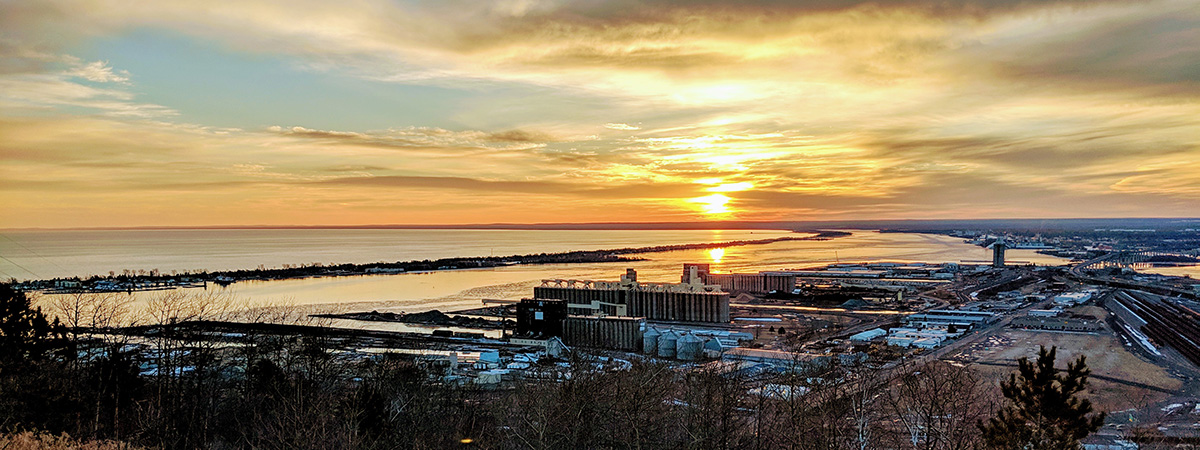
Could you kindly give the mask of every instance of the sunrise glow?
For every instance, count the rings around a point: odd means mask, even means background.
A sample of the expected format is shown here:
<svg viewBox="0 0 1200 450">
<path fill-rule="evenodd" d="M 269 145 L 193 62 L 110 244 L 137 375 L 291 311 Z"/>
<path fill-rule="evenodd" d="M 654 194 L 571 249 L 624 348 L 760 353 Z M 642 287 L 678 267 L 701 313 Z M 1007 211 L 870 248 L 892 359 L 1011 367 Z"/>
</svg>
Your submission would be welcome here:
<svg viewBox="0 0 1200 450">
<path fill-rule="evenodd" d="M 737 192 L 752 189 L 754 184 L 746 182 L 739 182 L 737 183 L 728 183 L 706 188 L 705 190 L 709 192 Z"/>
<path fill-rule="evenodd" d="M 723 215 L 728 214 L 732 211 L 728 206 L 731 199 L 725 195 L 719 194 L 714 194 L 706 196 L 689 199 L 690 202 L 698 205 L 702 213 L 708 215 Z"/>
<path fill-rule="evenodd" d="M 683 3 L 497 2 L 455 3 L 364 0 L 351 6 L 317 1 L 252 0 L 213 8 L 209 1 L 174 0 L 129 6 L 109 0 L 5 2 L 0 10 L 0 192 L 0 227 L 427 224 L 737 220 L 792 220 L 1200 215 L 1200 83 L 1191 56 L 1199 51 L 1200 6 L 1195 1 L 958 3 L 738 2 L 720 6 Z"/>
</svg>

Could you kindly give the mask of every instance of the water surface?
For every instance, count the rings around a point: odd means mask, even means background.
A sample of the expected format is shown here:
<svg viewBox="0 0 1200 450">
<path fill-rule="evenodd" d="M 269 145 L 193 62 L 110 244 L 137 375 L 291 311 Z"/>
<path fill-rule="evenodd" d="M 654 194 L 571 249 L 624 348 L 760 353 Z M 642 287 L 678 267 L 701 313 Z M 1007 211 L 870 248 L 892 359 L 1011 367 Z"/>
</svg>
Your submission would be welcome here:
<svg viewBox="0 0 1200 450">
<path fill-rule="evenodd" d="M 962 262 L 990 260 L 990 252 L 948 236 L 854 230 L 852 236 L 822 241 L 790 241 L 707 250 L 689 250 L 635 255 L 646 260 L 622 263 L 550 264 L 389 275 L 374 275 L 238 282 L 222 291 L 258 303 L 305 305 L 328 311 L 367 310 L 419 312 L 433 309 L 450 310 L 480 306 L 483 299 L 518 299 L 529 296 L 540 280 L 551 278 L 616 280 L 626 268 L 637 269 L 641 281 L 678 282 L 685 262 L 711 263 L 716 272 L 750 272 L 811 267 L 836 262 L 894 261 L 899 262 Z M 253 249 L 262 249 L 267 258 L 325 255 L 332 262 L 416 259 L 480 254 L 482 248 L 499 248 L 505 253 L 528 253 L 558 251 L 757 239 L 789 235 L 782 231 L 521 231 L 385 230 L 381 233 L 357 233 L 376 230 L 286 230 L 312 232 L 293 244 L 255 232 L 246 234 L 202 232 L 200 236 L 185 236 L 183 244 L 161 242 L 181 253 L 179 259 L 194 266 L 238 268 L 238 262 L 253 262 Z M 91 243 L 76 251 L 91 259 L 100 254 L 125 254 L 131 262 L 170 261 L 169 255 L 139 256 L 135 251 Z M 1009 259 L 1052 265 L 1065 263 L 1064 259 L 1038 254 L 1031 250 L 1009 250 Z M 139 304 L 158 294 L 154 292 L 135 292 L 133 296 Z M 68 258 L 67 246 L 55 246 L 57 258 Z M 233 237 L 240 239 L 238 246 L 224 246 L 222 242 Z M 127 237 L 103 242 L 127 242 Z M 457 250 L 460 240 L 472 239 Z M 368 252 L 357 256 L 356 250 Z"/>
</svg>

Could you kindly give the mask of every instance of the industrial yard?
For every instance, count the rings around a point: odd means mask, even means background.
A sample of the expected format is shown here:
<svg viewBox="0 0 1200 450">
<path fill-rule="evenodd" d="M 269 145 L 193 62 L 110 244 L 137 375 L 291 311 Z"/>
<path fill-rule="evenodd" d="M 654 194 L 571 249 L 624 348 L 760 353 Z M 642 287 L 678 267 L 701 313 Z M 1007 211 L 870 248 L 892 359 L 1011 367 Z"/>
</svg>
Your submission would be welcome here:
<svg viewBox="0 0 1200 450">
<path fill-rule="evenodd" d="M 1072 360 L 1081 355 L 1085 356 L 1093 374 L 1088 396 L 1103 410 L 1114 411 L 1150 406 L 1170 398 L 1184 387 L 1183 381 L 1172 376 L 1167 369 L 1146 361 L 1128 349 L 1119 338 L 1110 333 L 1071 333 L 1002 329 L 983 339 L 986 344 L 947 356 L 953 360 L 971 364 L 988 379 L 997 383 L 1015 370 L 1017 358 L 1035 356 L 1038 346 L 1056 347 L 1062 358 Z M 1200 396 L 1200 391 L 1191 393 Z"/>
</svg>

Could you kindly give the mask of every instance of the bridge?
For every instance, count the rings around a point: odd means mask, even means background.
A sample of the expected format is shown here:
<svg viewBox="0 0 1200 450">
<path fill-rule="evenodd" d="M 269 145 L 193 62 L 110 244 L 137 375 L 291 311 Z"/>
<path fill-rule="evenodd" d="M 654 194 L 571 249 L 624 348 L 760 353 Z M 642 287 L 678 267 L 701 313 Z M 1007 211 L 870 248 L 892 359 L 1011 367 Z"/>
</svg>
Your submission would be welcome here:
<svg viewBox="0 0 1200 450">
<path fill-rule="evenodd" d="M 1181 262 L 1189 260 L 1195 261 L 1198 257 L 1183 253 L 1146 250 L 1124 250 L 1111 252 L 1100 257 L 1086 261 L 1079 266 L 1082 269 L 1101 269 L 1122 267 L 1137 268 L 1142 268 L 1150 266 L 1150 261 L 1156 257 L 1179 258 Z"/>
<path fill-rule="evenodd" d="M 1078 281 L 1111 287 L 1139 290 L 1145 291 L 1160 295 L 1182 297 L 1200 301 L 1200 296 L 1194 288 L 1191 290 L 1159 283 L 1148 283 L 1105 276 L 1096 276 L 1083 272 L 1088 269 L 1098 269 L 1118 267 L 1130 267 L 1131 262 L 1140 258 L 1143 261 L 1155 255 L 1183 255 L 1177 253 L 1155 252 L 1145 251 L 1147 252 L 1115 252 L 1100 256 L 1080 263 L 1072 267 L 1069 271 L 1070 277 Z"/>
</svg>

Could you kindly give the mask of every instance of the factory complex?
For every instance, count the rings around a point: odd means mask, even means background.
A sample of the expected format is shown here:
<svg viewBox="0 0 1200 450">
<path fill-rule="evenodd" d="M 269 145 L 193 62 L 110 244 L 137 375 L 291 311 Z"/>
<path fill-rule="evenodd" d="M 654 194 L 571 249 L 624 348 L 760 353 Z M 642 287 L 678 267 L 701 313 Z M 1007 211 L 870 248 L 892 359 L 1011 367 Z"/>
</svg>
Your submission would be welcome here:
<svg viewBox="0 0 1200 450">
<path fill-rule="evenodd" d="M 716 285 L 707 285 L 698 277 L 691 277 L 680 283 L 638 283 L 636 270 L 628 269 L 618 282 L 583 280 L 543 280 L 542 285 L 534 289 L 534 299 L 555 299 L 565 301 L 570 314 L 644 317 L 650 320 L 693 322 L 726 323 L 730 322 L 729 309 L 730 294 Z"/>
<path fill-rule="evenodd" d="M 758 298 L 751 294 L 793 293 L 805 279 L 927 280 L 943 282 L 960 269 L 957 264 L 892 263 L 836 264 L 820 270 L 770 271 L 748 274 L 712 273 L 709 264 L 684 264 L 679 283 L 639 283 L 636 271 L 629 269 L 616 281 L 549 279 L 534 288 L 534 297 L 521 300 L 516 306 L 517 322 L 512 342 L 542 346 L 550 339 L 560 339 L 565 345 L 640 353 L 661 358 L 685 361 L 722 358 L 761 362 L 795 360 L 795 352 L 771 353 L 778 350 L 744 348 L 756 339 L 754 334 L 730 323 L 730 296 L 733 291 L 749 299 Z M 909 348 L 934 348 L 966 331 L 993 324 L 999 316 L 995 313 L 975 310 L 934 309 L 904 316 L 904 327 L 892 327 L 892 332 L 876 329 L 850 336 L 850 340 L 861 344 L 873 342 Z M 739 317 L 740 326 L 760 329 L 780 319 Z"/>
<path fill-rule="evenodd" d="M 823 373 L 843 367 L 893 367 L 906 361 L 979 350 L 979 338 L 1004 329 L 1027 333 L 1103 334 L 1108 328 L 1091 304 L 1108 293 L 1093 287 L 1062 281 L 1060 269 L 1025 266 L 996 266 L 982 261 L 978 264 L 902 262 L 833 263 L 822 267 L 768 270 L 755 273 L 716 273 L 712 264 L 684 263 L 677 282 L 646 282 L 634 269 L 627 269 L 615 280 L 577 279 L 544 279 L 532 288 L 531 296 L 518 300 L 490 300 L 499 305 L 461 312 L 496 317 L 506 325 L 488 337 L 437 329 L 444 342 L 414 357 L 444 380 L 500 388 L 524 381 L 569 379 L 576 369 L 622 371 L 638 361 L 656 361 L 678 370 L 704 365 L 738 373 Z M 797 384 L 770 395 L 792 395 L 806 388 Z M 996 264 L 1004 257 L 993 245 Z"/>
</svg>

